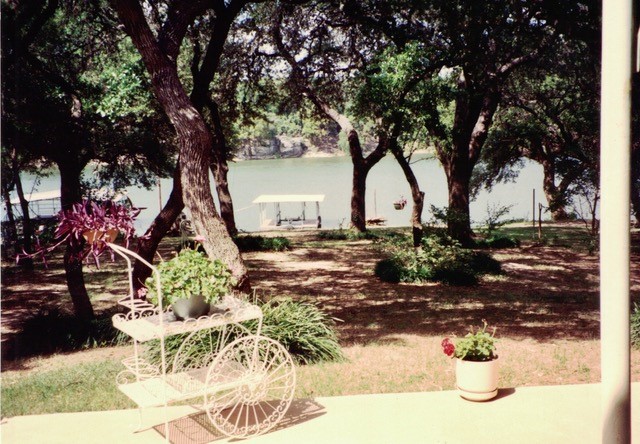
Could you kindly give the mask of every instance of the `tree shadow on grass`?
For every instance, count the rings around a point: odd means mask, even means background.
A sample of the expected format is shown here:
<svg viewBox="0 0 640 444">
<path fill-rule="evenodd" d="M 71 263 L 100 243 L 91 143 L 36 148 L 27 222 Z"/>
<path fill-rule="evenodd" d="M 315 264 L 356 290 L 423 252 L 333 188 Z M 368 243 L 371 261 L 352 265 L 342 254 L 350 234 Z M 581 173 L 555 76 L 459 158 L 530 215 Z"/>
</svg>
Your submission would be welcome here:
<svg viewBox="0 0 640 444">
<path fill-rule="evenodd" d="M 356 245 L 342 242 L 333 248 L 316 249 L 300 248 L 266 257 L 256 254 L 246 256 L 253 284 L 259 294 L 266 297 L 289 296 L 316 302 L 333 317 L 340 319 L 337 326 L 342 344 L 378 342 L 387 335 L 407 333 L 427 336 L 462 335 L 472 326 L 480 326 L 483 319 L 498 329 L 499 336 L 517 339 L 530 338 L 540 341 L 564 339 L 596 340 L 599 336 L 599 294 L 598 257 L 560 247 L 534 246 L 496 251 L 504 271 L 504 275 L 484 277 L 478 286 L 462 287 L 431 283 L 421 284 L 391 284 L 383 282 L 373 275 L 375 265 L 384 255 L 372 245 L 360 242 Z M 632 299 L 640 301 L 640 258 L 635 253 L 632 262 Z"/>
<path fill-rule="evenodd" d="M 3 363 L 24 358 L 76 351 L 99 346 L 107 346 L 116 345 L 127 340 L 125 336 L 113 327 L 111 318 L 117 309 L 102 312 L 92 321 L 79 321 L 73 316 L 54 307 L 50 308 L 45 306 L 23 322 L 19 330 L 3 338 L 2 351 Z M 3 371 L 7 369 L 15 370 L 20 367 L 12 364 L 3 366 Z"/>
</svg>

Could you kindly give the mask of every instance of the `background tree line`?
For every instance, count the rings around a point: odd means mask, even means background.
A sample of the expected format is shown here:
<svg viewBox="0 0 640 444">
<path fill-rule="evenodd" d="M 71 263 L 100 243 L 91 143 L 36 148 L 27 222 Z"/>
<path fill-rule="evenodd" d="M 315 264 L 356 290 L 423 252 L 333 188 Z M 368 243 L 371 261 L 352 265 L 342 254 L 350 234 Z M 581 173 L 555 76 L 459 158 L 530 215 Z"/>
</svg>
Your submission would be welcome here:
<svg viewBox="0 0 640 444">
<path fill-rule="evenodd" d="M 244 291 L 250 287 L 245 266 L 232 238 L 236 233 L 232 195 L 227 181 L 228 163 L 248 129 L 276 116 L 294 116 L 308 132 L 337 129 L 353 164 L 350 219 L 353 229 L 366 231 L 365 197 L 367 173 L 389 152 L 397 160 L 411 189 L 414 246 L 420 246 L 424 193 L 412 170 L 411 156 L 416 146 L 433 149 L 446 172 L 449 196 L 446 218 L 449 234 L 467 247 L 474 244 L 468 205 L 475 189 L 513 178 L 524 158 L 543 164 L 544 188 L 554 220 L 566 218 L 572 198 L 579 193 L 597 200 L 599 151 L 598 94 L 600 47 L 600 5 L 590 0 L 561 2 L 498 0 L 485 5 L 471 0 L 311 1 L 148 1 L 2 0 L 2 167 L 2 190 L 5 201 L 14 189 L 26 206 L 18 173 L 54 165 L 61 173 L 62 208 L 68 208 L 85 194 L 82 172 L 90 163 L 98 165 L 98 181 L 115 189 L 132 184 L 151 186 L 158 177 L 174 176 L 174 187 L 166 204 L 137 245 L 139 254 L 151 260 L 161 239 L 186 206 L 198 233 L 204 236 L 206 253 L 225 262 Z M 65 261 L 67 278 L 77 316 L 90 319 L 93 314 L 82 278 L 82 265 Z M 636 219 L 640 218 L 639 162 L 633 162 L 633 202 Z M 26 215 L 24 248 L 29 252 L 32 228 Z M 148 272 L 142 267 L 136 268 L 136 282 L 143 282 Z M 215 206 L 211 189 L 215 189 L 220 206 Z"/>
</svg>

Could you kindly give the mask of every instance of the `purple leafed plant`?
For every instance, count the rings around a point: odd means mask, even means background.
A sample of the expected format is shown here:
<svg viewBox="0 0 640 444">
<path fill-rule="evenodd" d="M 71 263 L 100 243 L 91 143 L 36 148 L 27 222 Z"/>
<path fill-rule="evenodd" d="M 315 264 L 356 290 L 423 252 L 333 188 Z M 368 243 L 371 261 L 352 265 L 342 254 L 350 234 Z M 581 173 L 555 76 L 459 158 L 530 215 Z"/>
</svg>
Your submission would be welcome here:
<svg viewBox="0 0 640 444">
<path fill-rule="evenodd" d="M 58 213 L 59 222 L 55 234 L 56 243 L 52 246 L 42 247 L 37 251 L 31 254 L 24 253 L 17 255 L 16 260 L 26 257 L 38 255 L 44 258 L 44 254 L 63 244 L 68 244 L 74 254 L 71 259 L 80 261 L 91 255 L 99 267 L 99 256 L 107 247 L 106 242 L 109 238 L 109 232 L 123 233 L 126 248 L 135 232 L 134 221 L 140 212 L 138 208 L 132 208 L 109 201 L 98 202 L 83 200 L 82 202 L 74 204 L 70 210 L 63 210 Z"/>
</svg>

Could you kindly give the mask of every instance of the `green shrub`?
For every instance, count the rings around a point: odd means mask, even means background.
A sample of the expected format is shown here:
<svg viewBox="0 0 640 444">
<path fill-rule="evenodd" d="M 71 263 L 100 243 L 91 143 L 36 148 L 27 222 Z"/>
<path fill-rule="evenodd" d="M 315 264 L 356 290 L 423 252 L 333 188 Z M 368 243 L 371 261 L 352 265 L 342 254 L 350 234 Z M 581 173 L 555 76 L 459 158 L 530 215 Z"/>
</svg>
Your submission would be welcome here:
<svg viewBox="0 0 640 444">
<path fill-rule="evenodd" d="M 456 209 L 451 209 L 447 207 L 437 207 L 431 204 L 430 209 L 431 214 L 432 212 L 432 222 L 438 225 L 443 225 L 447 226 L 453 222 L 459 223 L 468 221 L 469 216 L 461 211 Z"/>
<path fill-rule="evenodd" d="M 375 269 L 374 274 L 384 282 L 397 283 L 401 281 L 403 272 L 402 266 L 396 258 L 390 258 L 381 260 L 377 263 Z"/>
<path fill-rule="evenodd" d="M 475 251 L 472 256 L 472 268 L 478 273 L 485 274 L 498 274 L 502 273 L 501 263 L 495 259 L 489 254 L 485 252 L 481 251 Z"/>
<path fill-rule="evenodd" d="M 640 348 L 640 305 L 634 303 L 634 308 L 631 314 L 631 342 L 633 346 Z"/>
<path fill-rule="evenodd" d="M 476 243 L 478 248 L 502 249 L 505 248 L 515 248 L 520 247 L 520 240 L 511 237 L 497 235 L 484 239 L 478 240 Z"/>
<path fill-rule="evenodd" d="M 225 264 L 219 260 L 211 260 L 205 254 L 189 249 L 183 249 L 180 253 L 170 260 L 159 263 L 157 269 L 160 275 L 160 282 L 163 301 L 162 302 L 163 307 L 167 307 L 178 299 L 187 299 L 193 295 L 202 295 L 208 303 L 216 302 L 227 293 L 235 281 Z M 158 305 L 158 298 L 154 276 L 150 276 L 145 282 L 149 300 Z"/>
<path fill-rule="evenodd" d="M 473 267 L 473 251 L 462 248 L 458 242 L 448 237 L 443 238 L 436 236 L 429 236 L 422 239 L 422 249 L 416 253 L 416 263 L 418 268 L 424 268 L 430 272 L 422 272 L 428 279 L 454 285 L 472 285 L 478 282 Z"/>
<path fill-rule="evenodd" d="M 387 248 L 391 253 L 391 257 L 380 262 L 376 265 L 375 274 L 381 279 L 388 282 L 412 282 L 435 281 L 455 285 L 473 285 L 477 283 L 477 275 L 487 273 L 499 273 L 501 269 L 500 264 L 487 254 L 462 248 L 458 242 L 448 236 L 440 234 L 431 234 L 422 239 L 422 248 L 417 251 L 406 245 L 388 243 Z"/>
<path fill-rule="evenodd" d="M 320 231 L 317 235 L 319 239 L 324 240 L 352 240 L 350 241 L 359 240 L 374 240 L 380 238 L 377 234 L 369 230 L 362 232 L 352 229 L 339 229 L 337 230 L 326 230 Z"/>
<path fill-rule="evenodd" d="M 432 280 L 445 283 L 445 284 L 454 285 L 469 286 L 477 284 L 478 280 L 476 274 L 473 270 L 461 268 L 444 268 L 435 270 L 433 276 Z"/>
<path fill-rule="evenodd" d="M 508 215 L 513 205 L 503 206 L 496 204 L 491 205 L 487 204 L 487 217 L 484 222 L 484 226 L 488 236 L 490 237 L 492 233 L 505 224 L 509 223 L 509 220 L 502 218 Z"/>
<path fill-rule="evenodd" d="M 322 362 L 341 361 L 343 357 L 333 326 L 334 320 L 316 306 L 310 303 L 295 301 L 289 298 L 275 299 L 261 305 L 264 313 L 262 334 L 279 342 L 288 350 L 297 362 L 308 364 Z"/>
<path fill-rule="evenodd" d="M 317 235 L 318 239 L 323 240 L 348 240 L 348 234 L 347 230 L 324 230 L 318 232 Z"/>
<path fill-rule="evenodd" d="M 284 237 L 267 237 L 256 235 L 244 235 L 235 237 L 234 240 L 240 251 L 244 252 L 255 251 L 283 251 L 291 248 L 291 244 L 290 240 Z"/>
</svg>

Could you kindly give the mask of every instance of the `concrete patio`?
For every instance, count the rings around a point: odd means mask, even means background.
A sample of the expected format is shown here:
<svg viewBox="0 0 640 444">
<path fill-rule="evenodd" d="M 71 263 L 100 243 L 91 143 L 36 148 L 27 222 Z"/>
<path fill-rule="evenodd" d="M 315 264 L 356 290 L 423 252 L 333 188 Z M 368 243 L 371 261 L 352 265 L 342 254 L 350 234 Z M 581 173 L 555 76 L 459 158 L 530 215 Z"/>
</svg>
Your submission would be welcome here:
<svg viewBox="0 0 640 444">
<path fill-rule="evenodd" d="M 365 444 L 388 443 L 572 443 L 581 444 L 601 442 L 600 384 L 530 387 L 501 389 L 498 397 L 490 402 L 476 403 L 463 400 L 453 391 L 333 397 L 294 401 L 285 418 L 276 429 L 264 435 L 246 441 L 253 443 L 361 443 Z M 70 413 L 16 417 L 4 419 L 0 427 L 0 435 L 2 444 L 59 443 L 164 443 L 164 425 L 159 425 L 134 434 L 139 418 L 138 410 L 119 411 Z M 208 422 L 206 415 L 190 407 L 169 407 L 171 442 L 189 444 L 240 442 L 221 436 Z M 632 438 L 634 443 L 640 443 L 640 382 L 632 385 Z M 143 424 L 163 424 L 163 409 L 143 410 Z"/>
</svg>

